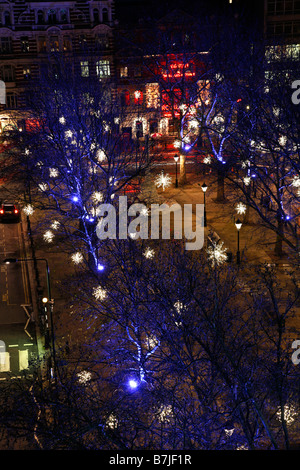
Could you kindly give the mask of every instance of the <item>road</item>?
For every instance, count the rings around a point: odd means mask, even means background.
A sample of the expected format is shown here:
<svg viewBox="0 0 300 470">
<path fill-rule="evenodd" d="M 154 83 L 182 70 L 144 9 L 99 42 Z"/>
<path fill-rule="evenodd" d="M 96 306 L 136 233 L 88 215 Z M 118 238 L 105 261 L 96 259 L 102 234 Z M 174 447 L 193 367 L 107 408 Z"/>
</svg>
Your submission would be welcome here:
<svg viewBox="0 0 300 470">
<path fill-rule="evenodd" d="M 28 278 L 27 267 L 24 262 L 9 264 L 3 264 L 4 258 L 17 258 L 24 257 L 22 238 L 22 222 L 1 222 L 0 225 L 0 380 L 6 379 L 8 371 L 12 377 L 18 377 L 21 371 L 28 368 L 30 360 L 36 356 L 37 350 L 34 324 L 31 318 L 31 299 Z"/>
</svg>

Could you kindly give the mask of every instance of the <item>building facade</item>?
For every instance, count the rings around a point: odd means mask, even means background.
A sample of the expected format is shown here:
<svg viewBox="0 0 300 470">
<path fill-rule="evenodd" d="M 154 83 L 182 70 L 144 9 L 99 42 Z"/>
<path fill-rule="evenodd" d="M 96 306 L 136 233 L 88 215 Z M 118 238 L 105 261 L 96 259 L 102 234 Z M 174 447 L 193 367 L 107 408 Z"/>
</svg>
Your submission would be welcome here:
<svg viewBox="0 0 300 470">
<path fill-rule="evenodd" d="M 51 2 L 46 1 L 30 2 L 22 0 L 0 0 L 0 79 L 5 85 L 5 103 L 0 104 L 0 130 L 10 127 L 23 126 L 27 107 L 25 88 L 29 80 L 37 80 L 43 69 L 51 64 L 51 57 L 58 53 L 68 54 L 81 70 L 82 76 L 86 76 L 90 73 L 86 50 L 95 44 L 100 58 L 96 65 L 98 75 L 109 75 L 113 73 L 113 44 L 114 2 L 110 0 L 93 1 L 81 0 L 71 1 L 67 0 Z"/>
</svg>

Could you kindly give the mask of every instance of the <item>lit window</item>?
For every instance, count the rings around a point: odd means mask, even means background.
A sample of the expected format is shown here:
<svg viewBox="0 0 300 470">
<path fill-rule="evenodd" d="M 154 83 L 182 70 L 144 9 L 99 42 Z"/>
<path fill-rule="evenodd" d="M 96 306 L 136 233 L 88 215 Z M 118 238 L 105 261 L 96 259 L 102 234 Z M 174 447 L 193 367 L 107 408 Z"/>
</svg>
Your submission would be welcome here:
<svg viewBox="0 0 300 470">
<path fill-rule="evenodd" d="M 81 70 L 81 76 L 84 77 L 89 77 L 89 65 L 88 61 L 82 61 L 80 62 Z"/>
<path fill-rule="evenodd" d="M 21 51 L 24 52 L 29 52 L 29 42 L 28 37 L 21 37 L 20 42 L 21 40 Z"/>
<path fill-rule="evenodd" d="M 134 93 L 134 102 L 135 104 L 139 104 L 139 105 L 143 103 L 143 95 L 142 91 L 138 90 L 137 89 Z"/>
<path fill-rule="evenodd" d="M 96 71 L 97 75 L 99 78 L 106 77 L 110 76 L 110 65 L 109 60 L 100 60 L 96 62 Z"/>
<path fill-rule="evenodd" d="M 124 66 L 120 68 L 120 77 L 128 77 L 128 67 L 126 66 Z"/>
<path fill-rule="evenodd" d="M 24 79 L 28 79 L 27 80 L 31 78 L 31 71 L 30 67 L 24 67 L 23 70 L 23 75 Z"/>
</svg>

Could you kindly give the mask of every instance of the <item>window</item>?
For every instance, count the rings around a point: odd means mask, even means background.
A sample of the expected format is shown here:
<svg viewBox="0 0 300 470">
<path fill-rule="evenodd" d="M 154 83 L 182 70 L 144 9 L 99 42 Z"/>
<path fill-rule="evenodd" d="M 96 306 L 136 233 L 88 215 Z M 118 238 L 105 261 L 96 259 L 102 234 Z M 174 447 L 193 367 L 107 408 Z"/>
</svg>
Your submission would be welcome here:
<svg viewBox="0 0 300 470">
<path fill-rule="evenodd" d="M 6 104 L 7 108 L 17 109 L 17 95 L 14 93 L 7 93 L 6 98 Z"/>
<path fill-rule="evenodd" d="M 44 36 L 40 36 L 38 39 L 38 52 L 46 52 L 47 50 L 47 46 L 46 37 Z"/>
<path fill-rule="evenodd" d="M 63 8 L 60 12 L 60 19 L 61 23 L 67 23 L 68 21 L 67 11 L 64 9 Z"/>
<path fill-rule="evenodd" d="M 107 8 L 103 8 L 102 11 L 102 20 L 104 23 L 108 23 L 109 20 L 108 15 L 108 10 Z"/>
<path fill-rule="evenodd" d="M 84 35 L 80 35 L 79 38 L 78 42 L 79 46 L 79 47 L 81 50 L 85 50 L 87 47 L 87 39 Z"/>
<path fill-rule="evenodd" d="M 4 14 L 4 25 L 6 26 L 11 25 L 11 19 L 10 14 L 7 10 Z"/>
<path fill-rule="evenodd" d="M 128 77 L 128 68 L 127 66 L 124 66 L 120 67 L 120 77 Z"/>
<path fill-rule="evenodd" d="M 29 80 L 31 77 L 31 71 L 30 67 L 24 67 L 23 70 L 23 78 L 27 80 Z"/>
<path fill-rule="evenodd" d="M 42 24 L 40 25 L 44 24 L 44 12 L 41 10 L 40 9 L 37 13 L 37 20 L 38 24 Z"/>
<path fill-rule="evenodd" d="M 99 34 L 96 38 L 96 45 L 97 49 L 101 50 L 108 49 L 109 47 L 109 39 L 108 35 L 103 34 Z"/>
<path fill-rule="evenodd" d="M 1 37 L 0 40 L 0 52 L 3 53 L 11 53 L 12 51 L 12 42 L 10 37 Z"/>
<path fill-rule="evenodd" d="M 51 52 L 55 52 L 59 51 L 59 43 L 58 36 L 54 36 L 50 37 L 50 48 Z"/>
<path fill-rule="evenodd" d="M 106 77 L 110 76 L 110 65 L 109 60 L 100 60 L 96 62 L 96 71 L 97 75 L 99 78 Z"/>
<path fill-rule="evenodd" d="M 130 94 L 128 90 L 123 90 L 121 94 L 121 106 L 126 106 L 130 105 Z"/>
<path fill-rule="evenodd" d="M 20 38 L 21 46 L 21 51 L 24 53 L 29 52 L 29 41 L 27 36 L 24 36 Z"/>
<path fill-rule="evenodd" d="M 137 89 L 134 93 L 134 104 L 139 105 L 141 105 L 143 102 L 143 95 L 142 91 L 138 90 Z"/>
<path fill-rule="evenodd" d="M 63 39 L 63 50 L 64 52 L 69 51 L 71 51 L 72 47 L 71 38 L 68 36 L 64 36 Z"/>
<path fill-rule="evenodd" d="M 81 76 L 84 77 L 89 77 L 89 65 L 88 61 L 82 61 L 80 62 L 81 72 Z"/>
<path fill-rule="evenodd" d="M 98 9 L 94 9 L 93 12 L 93 17 L 94 23 L 98 24 L 100 21 L 99 15 L 99 11 Z"/>
<path fill-rule="evenodd" d="M 55 24 L 56 22 L 56 14 L 55 10 L 52 9 L 48 11 L 48 23 L 51 24 Z"/>
<path fill-rule="evenodd" d="M 2 67 L 2 80 L 5 82 L 14 82 L 15 80 L 15 70 L 13 66 L 11 65 L 6 65 Z"/>
</svg>

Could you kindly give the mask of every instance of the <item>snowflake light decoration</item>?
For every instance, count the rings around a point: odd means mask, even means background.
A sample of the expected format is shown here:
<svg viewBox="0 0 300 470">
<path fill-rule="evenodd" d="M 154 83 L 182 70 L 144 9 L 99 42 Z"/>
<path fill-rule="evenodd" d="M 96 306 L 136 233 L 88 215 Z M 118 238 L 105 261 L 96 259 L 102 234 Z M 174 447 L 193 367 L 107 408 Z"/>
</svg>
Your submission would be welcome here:
<svg viewBox="0 0 300 470">
<path fill-rule="evenodd" d="M 101 149 L 99 149 L 96 154 L 96 158 L 99 163 L 103 162 L 104 160 L 105 162 L 106 156 L 105 152 Z"/>
<path fill-rule="evenodd" d="M 88 383 L 91 379 L 92 375 L 90 372 L 86 371 L 83 371 L 77 374 L 77 375 L 79 382 L 79 383 L 84 384 Z"/>
<path fill-rule="evenodd" d="M 299 175 L 295 175 L 297 176 L 294 176 L 291 185 L 292 183 L 292 186 L 299 188 L 300 188 L 300 177 Z"/>
<path fill-rule="evenodd" d="M 62 115 L 59 119 L 59 123 L 63 125 L 66 123 L 65 117 L 63 116 Z"/>
<path fill-rule="evenodd" d="M 57 177 L 58 175 L 59 174 L 57 169 L 55 168 L 49 168 L 49 173 L 50 177 Z"/>
<path fill-rule="evenodd" d="M 212 266 L 219 265 L 223 264 L 227 259 L 227 255 L 226 254 L 227 248 L 223 248 L 224 243 L 222 242 L 217 243 L 213 242 L 212 246 L 211 246 L 206 250 L 208 255 L 208 259 L 212 262 Z"/>
<path fill-rule="evenodd" d="M 73 133 L 70 129 L 65 132 L 65 137 L 68 138 L 72 138 L 73 134 Z"/>
<path fill-rule="evenodd" d="M 81 252 L 77 252 L 73 254 L 72 253 L 71 258 L 74 264 L 81 264 L 79 263 L 83 262 L 84 257 L 83 256 Z"/>
<path fill-rule="evenodd" d="M 147 247 L 143 254 L 147 259 L 149 259 L 153 258 L 155 254 L 155 250 L 148 247 L 148 249 Z"/>
<path fill-rule="evenodd" d="M 52 231 L 50 230 L 48 230 L 44 233 L 43 237 L 46 242 L 51 243 L 53 240 L 54 239 L 54 235 Z"/>
<path fill-rule="evenodd" d="M 295 416 L 298 414 L 294 406 L 286 404 L 284 407 L 284 420 L 285 420 L 287 424 L 293 424 L 291 423 L 295 420 Z M 281 421 L 281 410 L 279 409 L 276 414 L 277 414 L 278 419 Z"/>
<path fill-rule="evenodd" d="M 236 210 L 239 215 L 241 215 L 245 214 L 247 209 L 246 205 L 241 202 L 239 202 L 236 206 Z"/>
<path fill-rule="evenodd" d="M 245 186 L 249 186 L 251 181 L 251 178 L 249 177 L 245 177 L 244 176 L 243 181 L 245 185 Z"/>
<path fill-rule="evenodd" d="M 100 286 L 97 287 L 93 289 L 93 293 L 94 297 L 98 300 L 104 300 L 106 297 L 107 293 L 105 289 L 104 289 Z"/>
<path fill-rule="evenodd" d="M 155 185 L 158 187 L 162 187 L 163 191 L 168 187 L 171 185 L 172 181 L 171 176 L 170 178 L 169 174 L 164 174 L 163 170 L 159 175 L 156 176 L 155 181 Z"/>
<path fill-rule="evenodd" d="M 51 227 L 53 230 L 57 230 L 60 225 L 60 222 L 56 220 L 54 220 L 51 225 Z"/>
<path fill-rule="evenodd" d="M 211 162 L 211 158 L 212 157 L 208 156 L 204 158 L 203 161 L 204 164 L 210 164 Z"/>
<path fill-rule="evenodd" d="M 152 350 L 156 348 L 159 344 L 159 340 L 157 339 L 155 335 L 149 335 L 151 336 L 147 336 L 146 340 L 146 344 L 149 349 Z"/>
<path fill-rule="evenodd" d="M 45 183 L 40 183 L 38 186 L 38 187 L 40 190 L 41 191 L 46 191 L 48 189 L 48 185 Z"/>
<path fill-rule="evenodd" d="M 169 423 L 172 419 L 174 417 L 171 405 L 162 405 L 159 409 L 157 415 L 158 413 L 158 419 L 161 423 L 164 422 Z"/>
<path fill-rule="evenodd" d="M 181 148 L 181 141 L 179 140 L 175 140 L 173 145 L 175 149 L 176 148 Z"/>
<path fill-rule="evenodd" d="M 28 216 L 33 214 L 34 213 L 34 209 L 32 205 L 29 204 L 27 205 L 23 208 L 23 212 L 24 211 L 27 216 L 28 214 Z"/>
<path fill-rule="evenodd" d="M 92 195 L 92 198 L 95 203 L 102 202 L 103 200 L 103 193 L 99 191 L 95 191 Z"/>
<path fill-rule="evenodd" d="M 111 429 L 116 429 L 118 425 L 118 419 L 116 417 L 112 412 L 107 419 L 106 422 L 106 426 L 110 428 Z"/>
</svg>

